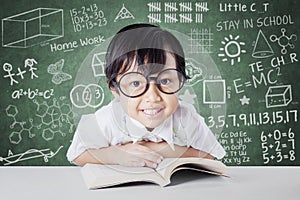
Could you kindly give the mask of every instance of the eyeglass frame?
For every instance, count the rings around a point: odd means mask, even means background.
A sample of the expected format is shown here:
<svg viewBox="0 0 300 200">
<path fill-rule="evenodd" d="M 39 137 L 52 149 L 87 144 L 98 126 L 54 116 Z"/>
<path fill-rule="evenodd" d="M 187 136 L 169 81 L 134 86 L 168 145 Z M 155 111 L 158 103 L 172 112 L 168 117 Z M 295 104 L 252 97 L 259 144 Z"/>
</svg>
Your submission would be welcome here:
<svg viewBox="0 0 300 200">
<path fill-rule="evenodd" d="M 159 72 L 156 77 L 145 76 L 145 75 L 139 72 L 132 72 L 126 73 L 122 75 L 119 81 L 112 81 L 112 83 L 114 86 L 114 87 L 119 89 L 124 96 L 131 98 L 136 98 L 141 96 L 146 93 L 149 88 L 150 82 L 150 81 L 154 81 L 156 86 L 159 90 L 161 92 L 165 94 L 174 94 L 176 93 L 183 87 L 186 80 L 186 78 L 182 72 L 181 73 L 178 69 L 168 68 L 170 69 L 166 69 Z M 138 74 L 139 74 L 146 78 L 147 83 L 146 81 L 146 86 L 144 90 L 141 94 L 133 96 L 129 95 L 122 91 L 122 90 L 120 86 L 120 82 L 124 76 L 125 76 L 128 74 L 133 74 L 131 73 Z M 177 73 L 181 74 L 182 78 L 182 83 L 180 87 L 175 91 L 173 92 L 166 92 L 161 89 L 160 84 L 157 83 L 157 80 L 161 73 L 162 73 L 169 70 L 173 70 L 177 71 Z"/>
</svg>

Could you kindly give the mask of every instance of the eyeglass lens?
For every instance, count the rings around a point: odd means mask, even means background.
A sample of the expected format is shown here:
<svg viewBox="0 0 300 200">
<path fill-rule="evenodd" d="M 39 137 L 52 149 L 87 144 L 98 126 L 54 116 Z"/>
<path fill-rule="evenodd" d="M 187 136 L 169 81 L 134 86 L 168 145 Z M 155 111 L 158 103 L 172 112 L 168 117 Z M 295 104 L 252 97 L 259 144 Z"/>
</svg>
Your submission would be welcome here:
<svg viewBox="0 0 300 200">
<path fill-rule="evenodd" d="M 178 71 L 174 69 L 169 69 L 163 71 L 159 73 L 157 77 L 146 77 L 142 74 L 137 72 L 132 72 L 128 73 L 121 77 L 120 81 L 119 82 L 119 87 L 123 94 L 127 96 L 134 97 L 138 96 L 144 93 L 148 88 L 148 82 L 152 80 L 155 80 L 157 86 L 160 91 L 167 94 L 171 94 L 175 93 L 183 86 L 184 80 L 183 75 Z"/>
</svg>

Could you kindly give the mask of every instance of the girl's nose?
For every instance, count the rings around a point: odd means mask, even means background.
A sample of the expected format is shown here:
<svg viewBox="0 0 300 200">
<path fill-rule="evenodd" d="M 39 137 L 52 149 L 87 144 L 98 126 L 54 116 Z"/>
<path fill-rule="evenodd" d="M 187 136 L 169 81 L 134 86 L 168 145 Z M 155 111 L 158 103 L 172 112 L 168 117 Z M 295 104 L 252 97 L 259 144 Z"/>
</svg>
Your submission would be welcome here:
<svg viewBox="0 0 300 200">
<path fill-rule="evenodd" d="M 146 99 L 146 101 L 152 102 L 156 102 L 161 100 L 161 96 L 160 95 L 161 93 L 157 87 L 155 83 L 156 82 L 151 81 L 149 84 L 149 88 L 148 89 L 144 95 Z"/>
</svg>

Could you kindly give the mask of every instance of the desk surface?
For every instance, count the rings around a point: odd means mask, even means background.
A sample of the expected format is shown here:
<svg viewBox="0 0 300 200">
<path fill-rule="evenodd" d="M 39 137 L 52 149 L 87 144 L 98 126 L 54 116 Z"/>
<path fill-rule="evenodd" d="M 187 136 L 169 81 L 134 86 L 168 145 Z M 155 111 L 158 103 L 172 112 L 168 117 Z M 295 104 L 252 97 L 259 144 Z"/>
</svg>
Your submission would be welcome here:
<svg viewBox="0 0 300 200">
<path fill-rule="evenodd" d="M 126 200 L 141 199 L 145 200 L 172 199 L 179 199 L 183 200 L 196 199 L 241 200 L 270 200 L 284 199 L 289 200 L 300 200 L 300 167 L 229 167 L 229 172 L 230 178 L 203 174 L 198 172 L 186 171 L 178 172 L 172 176 L 172 184 L 163 188 L 155 184 L 147 183 L 143 183 L 127 184 L 122 186 L 96 190 L 88 190 L 85 185 L 81 176 L 79 167 L 0 167 L 0 195 L 1 199 L 20 200 L 50 200 L 59 199 L 73 200 L 82 199 L 91 200 L 95 199 L 100 200 Z"/>
</svg>

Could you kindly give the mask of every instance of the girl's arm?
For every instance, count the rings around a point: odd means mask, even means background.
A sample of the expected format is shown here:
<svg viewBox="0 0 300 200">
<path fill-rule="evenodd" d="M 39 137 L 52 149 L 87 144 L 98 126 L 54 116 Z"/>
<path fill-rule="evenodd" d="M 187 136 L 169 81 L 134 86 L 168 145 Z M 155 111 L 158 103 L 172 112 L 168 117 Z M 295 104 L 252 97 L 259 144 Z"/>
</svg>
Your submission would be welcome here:
<svg viewBox="0 0 300 200">
<path fill-rule="evenodd" d="M 145 166 L 153 168 L 156 168 L 158 164 L 162 161 L 163 157 L 158 153 L 147 147 L 139 144 L 127 143 L 129 144 L 115 146 L 111 146 L 98 149 L 89 149 L 84 152 L 75 159 L 73 161 L 74 164 L 79 165 L 83 165 L 87 163 L 102 164 L 109 164 L 113 165 L 115 164 L 127 166 Z"/>
<path fill-rule="evenodd" d="M 76 158 L 73 162 L 74 163 L 81 166 L 87 163 L 102 164 L 117 164 L 127 166 L 145 166 L 153 168 L 156 168 L 163 158 L 194 157 L 199 157 L 203 158 L 214 159 L 213 156 L 205 152 L 189 147 L 174 145 L 174 152 L 171 148 L 166 142 L 155 143 L 153 142 L 140 142 L 135 144 L 131 143 L 125 144 L 126 145 L 111 146 L 98 149 L 89 149 L 84 152 Z"/>
<path fill-rule="evenodd" d="M 174 150 L 172 149 L 171 148 L 168 143 L 164 142 L 157 143 L 151 142 L 142 142 L 138 144 L 140 144 L 149 148 L 161 155 L 165 158 L 188 157 L 199 157 L 203 158 L 214 159 L 214 157 L 208 153 L 195 149 L 191 147 L 182 146 L 174 145 Z"/>
</svg>

